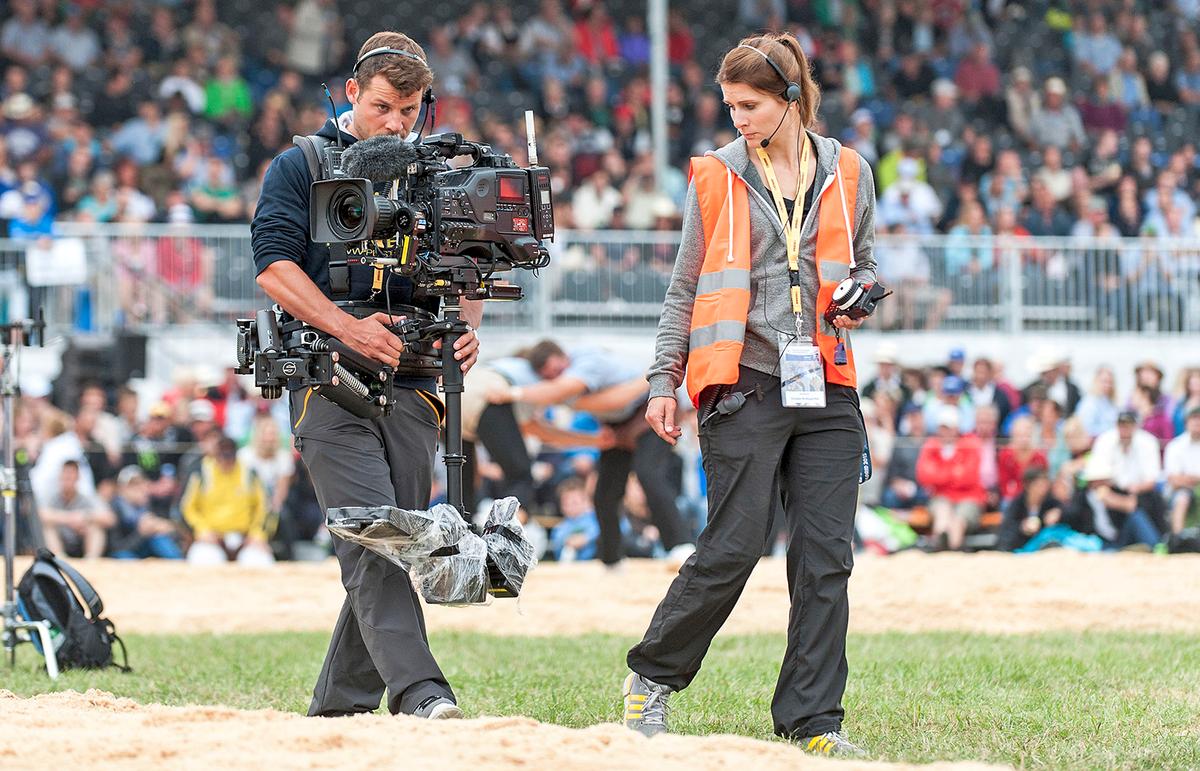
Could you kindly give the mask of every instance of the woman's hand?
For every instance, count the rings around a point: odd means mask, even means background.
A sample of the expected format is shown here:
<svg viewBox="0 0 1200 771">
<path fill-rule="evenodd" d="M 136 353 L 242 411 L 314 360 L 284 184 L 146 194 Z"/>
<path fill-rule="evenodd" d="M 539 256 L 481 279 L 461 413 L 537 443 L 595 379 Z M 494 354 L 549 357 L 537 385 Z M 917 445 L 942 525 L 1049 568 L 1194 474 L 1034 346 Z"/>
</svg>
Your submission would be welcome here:
<svg viewBox="0 0 1200 771">
<path fill-rule="evenodd" d="M 833 326 L 839 329 L 857 329 L 863 325 L 867 317 L 864 317 L 856 320 L 844 315 L 834 317 Z"/>
<path fill-rule="evenodd" d="M 652 430 L 665 441 L 673 446 L 682 432 L 675 419 L 677 406 L 675 396 L 658 396 L 650 399 L 648 403 L 645 417 Z"/>
</svg>

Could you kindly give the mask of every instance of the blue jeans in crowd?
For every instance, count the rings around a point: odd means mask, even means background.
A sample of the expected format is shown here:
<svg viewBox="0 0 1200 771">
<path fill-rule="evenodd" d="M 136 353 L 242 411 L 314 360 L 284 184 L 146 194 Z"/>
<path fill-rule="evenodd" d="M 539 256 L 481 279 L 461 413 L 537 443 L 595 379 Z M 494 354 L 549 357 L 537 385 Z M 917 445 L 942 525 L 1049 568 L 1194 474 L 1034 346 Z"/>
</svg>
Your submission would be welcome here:
<svg viewBox="0 0 1200 771">
<path fill-rule="evenodd" d="M 127 549 L 113 552 L 111 556 L 116 559 L 136 559 L 155 558 L 175 560 L 183 559 L 183 554 L 179 546 L 173 538 L 167 535 L 161 534 L 146 539 L 135 549 Z"/>
<path fill-rule="evenodd" d="M 1145 544 L 1152 547 L 1160 541 L 1160 534 L 1150 518 L 1146 513 L 1139 509 L 1128 516 L 1121 529 L 1115 548 L 1122 548 L 1134 544 Z"/>
<path fill-rule="evenodd" d="M 890 509 L 909 509 L 916 506 L 928 504 L 929 496 L 924 490 L 919 489 L 916 495 L 909 499 L 902 498 L 893 490 L 889 487 L 884 490 L 880 501 L 883 506 Z"/>
</svg>

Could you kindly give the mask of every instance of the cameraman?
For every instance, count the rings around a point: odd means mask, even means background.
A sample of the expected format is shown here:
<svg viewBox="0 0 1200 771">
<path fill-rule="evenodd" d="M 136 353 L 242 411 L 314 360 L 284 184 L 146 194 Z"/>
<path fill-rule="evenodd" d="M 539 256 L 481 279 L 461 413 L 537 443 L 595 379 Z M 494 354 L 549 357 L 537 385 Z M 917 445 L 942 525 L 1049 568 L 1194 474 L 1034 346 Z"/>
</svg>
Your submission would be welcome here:
<svg viewBox="0 0 1200 771">
<path fill-rule="evenodd" d="M 309 716 L 334 716 L 374 711 L 386 687 L 388 711 L 430 718 L 462 717 L 452 691 L 429 648 L 420 605 L 406 572 L 361 546 L 335 538 L 334 547 L 347 593 L 309 709 Z M 428 508 L 438 431 L 444 414 L 434 379 L 397 376 L 393 411 L 386 417 L 361 419 L 306 389 L 290 393 L 294 435 L 323 511 L 333 507 L 386 505 L 418 510 Z M 330 248 L 308 240 L 309 190 L 313 177 L 299 147 L 290 148 L 275 158 L 267 172 L 251 229 L 258 285 L 290 315 L 336 337 L 358 353 L 396 367 L 404 344 L 388 327 L 404 314 L 385 315 L 385 291 L 392 309 L 406 305 L 437 312 L 437 301 L 416 300 L 409 280 L 390 275 L 379 292 L 370 266 L 350 265 L 349 292 L 335 298 L 362 301 L 381 310 L 359 318 L 337 307 L 330 282 Z M 352 78 L 344 86 L 352 111 L 326 123 L 316 135 L 346 144 L 381 135 L 410 136 L 433 78 L 421 47 L 401 32 L 377 32 L 362 45 Z M 457 341 L 455 357 L 465 373 L 475 362 L 479 344 L 472 330 Z M 473 328 L 481 322 L 482 303 L 464 301 L 462 316 Z"/>
</svg>

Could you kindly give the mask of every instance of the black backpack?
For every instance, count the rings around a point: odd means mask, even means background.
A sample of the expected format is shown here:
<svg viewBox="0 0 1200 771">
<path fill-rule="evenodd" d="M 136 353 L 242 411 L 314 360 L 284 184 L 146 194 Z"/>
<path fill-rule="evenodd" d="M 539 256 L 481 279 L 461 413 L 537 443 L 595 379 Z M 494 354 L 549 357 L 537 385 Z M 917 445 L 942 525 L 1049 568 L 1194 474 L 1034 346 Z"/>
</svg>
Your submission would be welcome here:
<svg viewBox="0 0 1200 771">
<path fill-rule="evenodd" d="M 103 611 L 103 602 L 88 581 L 73 568 L 45 548 L 38 550 L 32 565 L 20 580 L 18 587 L 18 610 L 27 621 L 49 621 L 58 664 L 61 669 L 78 668 L 94 669 L 114 666 L 125 672 L 130 672 L 125 645 L 116 633 L 113 623 L 100 615 Z M 116 664 L 113 654 L 113 642 L 120 645 L 124 664 Z M 35 645 L 41 653 L 41 644 L 35 640 Z"/>
</svg>

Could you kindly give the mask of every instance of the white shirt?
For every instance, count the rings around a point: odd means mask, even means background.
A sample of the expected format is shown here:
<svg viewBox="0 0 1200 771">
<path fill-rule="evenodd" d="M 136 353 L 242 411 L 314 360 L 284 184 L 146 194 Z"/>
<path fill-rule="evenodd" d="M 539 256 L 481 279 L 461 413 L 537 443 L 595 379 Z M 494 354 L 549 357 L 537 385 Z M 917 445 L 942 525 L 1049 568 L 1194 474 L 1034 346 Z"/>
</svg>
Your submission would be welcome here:
<svg viewBox="0 0 1200 771">
<path fill-rule="evenodd" d="M 1177 475 L 1200 476 L 1200 440 L 1193 440 L 1189 434 L 1185 433 L 1170 441 L 1165 447 L 1164 472 L 1166 476 Z"/>
<path fill-rule="evenodd" d="M 36 462 L 30 471 L 30 483 L 36 501 L 43 506 L 54 497 L 59 488 L 59 480 L 63 466 L 69 460 L 77 461 L 79 468 L 79 481 L 76 489 L 81 496 L 95 497 L 94 478 L 78 436 L 73 431 L 67 431 L 47 441 L 42 447 Z"/>
<path fill-rule="evenodd" d="M 271 458 L 263 458 L 248 445 L 239 449 L 237 453 L 238 462 L 247 468 L 253 471 L 269 496 L 273 496 L 276 489 L 281 479 L 291 476 L 295 471 L 295 465 L 292 453 L 287 450 L 279 449 Z"/>
<path fill-rule="evenodd" d="M 575 193 L 572 198 L 572 211 L 576 226 L 583 230 L 594 230 L 607 226 L 611 220 L 614 210 L 623 203 L 623 198 L 617 190 L 609 185 L 598 191 L 593 183 L 585 183 Z"/>
<path fill-rule="evenodd" d="M 1158 439 L 1142 429 L 1135 429 L 1128 447 L 1121 447 L 1117 428 L 1113 428 L 1097 437 L 1084 474 L 1086 478 L 1109 478 L 1114 486 L 1127 490 L 1136 485 L 1159 480 L 1162 471 Z"/>
<path fill-rule="evenodd" d="M 972 384 L 968 386 L 967 390 L 971 401 L 976 406 L 993 404 L 995 395 L 995 386 L 991 383 L 987 383 L 983 388 L 978 388 Z"/>
<path fill-rule="evenodd" d="M 203 88 L 191 78 L 171 75 L 165 78 L 161 83 L 158 90 L 159 98 L 168 99 L 177 93 L 181 95 L 192 113 L 199 114 L 204 111 L 206 96 Z"/>
<path fill-rule="evenodd" d="M 900 180 L 889 186 L 880 197 L 878 205 L 878 217 L 885 223 L 891 225 L 899 223 L 905 224 L 912 232 L 921 233 L 931 232 L 933 223 L 942 214 L 942 205 L 934 189 L 926 183 L 914 180 Z"/>
</svg>

